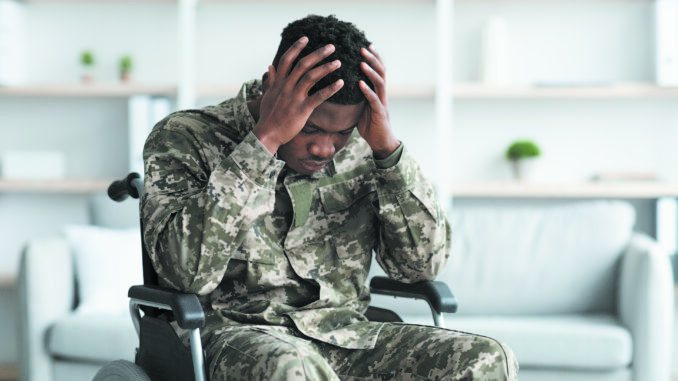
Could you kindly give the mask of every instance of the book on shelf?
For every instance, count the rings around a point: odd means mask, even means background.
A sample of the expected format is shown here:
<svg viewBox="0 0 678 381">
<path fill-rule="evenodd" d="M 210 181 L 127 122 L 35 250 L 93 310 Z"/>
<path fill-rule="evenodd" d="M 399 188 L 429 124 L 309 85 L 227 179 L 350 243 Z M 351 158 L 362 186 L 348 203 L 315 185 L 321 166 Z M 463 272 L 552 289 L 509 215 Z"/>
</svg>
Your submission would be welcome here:
<svg viewBox="0 0 678 381">
<path fill-rule="evenodd" d="M 646 172 L 640 171 L 636 172 L 628 171 L 607 171 L 605 172 L 598 172 L 592 177 L 592 181 L 599 182 L 655 182 L 660 180 L 657 174 L 653 172 Z"/>
</svg>

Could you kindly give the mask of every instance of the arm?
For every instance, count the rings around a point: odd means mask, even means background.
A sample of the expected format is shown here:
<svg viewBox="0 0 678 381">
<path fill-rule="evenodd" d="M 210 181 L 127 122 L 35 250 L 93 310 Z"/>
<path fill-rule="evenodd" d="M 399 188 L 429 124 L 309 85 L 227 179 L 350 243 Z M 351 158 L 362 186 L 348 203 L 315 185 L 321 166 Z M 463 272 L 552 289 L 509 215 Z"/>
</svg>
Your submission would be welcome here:
<svg viewBox="0 0 678 381">
<path fill-rule="evenodd" d="M 415 161 L 395 137 L 390 127 L 385 80 L 385 67 L 375 48 L 361 49 L 365 61 L 361 65 L 363 70 L 374 86 L 374 91 L 362 80 L 360 86 L 369 104 L 358 126 L 358 131 L 371 147 L 377 165 L 378 199 L 378 215 L 380 222 L 380 242 L 376 250 L 378 263 L 391 278 L 408 283 L 433 279 L 445 266 L 448 260 L 451 235 L 450 227 L 436 198 L 433 187 L 424 177 Z"/>
<path fill-rule="evenodd" d="M 442 209 L 434 195 L 434 189 L 424 177 L 417 165 L 404 147 L 399 163 L 390 168 L 377 170 L 378 192 L 378 217 L 380 221 L 380 241 L 376 251 L 378 263 L 391 278 L 408 283 L 434 279 L 444 269 L 449 257 L 449 248 L 451 244 L 451 229 Z"/>
<path fill-rule="evenodd" d="M 258 217 L 273 210 L 275 181 L 282 166 L 251 133 L 230 152 L 225 152 L 223 161 L 210 172 L 206 168 L 197 142 L 190 136 L 175 129 L 173 124 L 182 122 L 169 119 L 167 128 L 157 129 L 149 136 L 145 148 L 145 181 L 141 212 L 143 221 L 145 243 L 159 277 L 172 287 L 181 291 L 202 294 L 210 293 L 221 282 L 231 255 L 241 244 L 245 232 Z"/>
<path fill-rule="evenodd" d="M 210 293 L 219 285 L 225 273 L 229 259 L 242 243 L 246 232 L 258 217 L 272 213 L 275 201 L 274 186 L 283 164 L 273 156 L 281 146 L 298 134 L 315 108 L 339 90 L 344 83 L 340 80 L 309 96 L 308 91 L 322 78 L 341 65 L 336 61 L 315 67 L 316 64 L 333 52 L 334 47 L 329 45 L 319 49 L 300 59 L 290 72 L 290 67 L 308 41 L 304 36 L 284 54 L 277 69 L 270 66 L 259 106 L 258 121 L 251 133 L 230 152 L 223 152 L 224 160 L 212 169 L 202 160 L 208 150 L 212 156 L 222 147 L 202 147 L 191 134 L 171 123 L 196 124 L 192 119 L 166 121 L 166 126 L 152 133 L 147 142 L 144 155 L 146 176 L 142 204 L 145 243 L 158 276 L 171 286 L 181 291 L 202 294 Z"/>
</svg>

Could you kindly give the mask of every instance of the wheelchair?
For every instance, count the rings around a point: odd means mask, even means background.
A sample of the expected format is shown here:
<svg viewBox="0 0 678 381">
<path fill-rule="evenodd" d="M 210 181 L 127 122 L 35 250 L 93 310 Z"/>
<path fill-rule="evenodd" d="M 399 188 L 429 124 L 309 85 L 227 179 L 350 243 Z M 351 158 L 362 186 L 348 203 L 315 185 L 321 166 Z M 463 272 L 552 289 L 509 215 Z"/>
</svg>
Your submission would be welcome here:
<svg viewBox="0 0 678 381">
<path fill-rule="evenodd" d="M 200 329 L 205 325 L 205 316 L 197 296 L 158 286 L 158 276 L 153 267 L 142 238 L 142 259 L 144 284 L 131 286 L 128 292 L 130 313 L 139 341 L 134 363 L 123 360 L 114 361 L 102 367 L 92 381 L 207 381 L 206 361 L 201 342 Z M 457 311 L 457 301 L 447 285 L 439 281 L 426 281 L 408 285 L 385 277 L 373 277 L 370 282 L 370 292 L 374 294 L 420 299 L 426 301 L 430 307 L 435 326 L 444 327 L 443 313 L 453 313 Z M 139 200 L 143 189 L 143 181 L 138 173 L 132 172 L 123 179 L 115 181 L 108 187 L 108 195 L 113 201 L 121 202 L 131 197 Z M 369 306 L 365 314 L 369 321 L 384 322 L 403 322 L 397 313 L 387 309 Z M 172 321 L 189 332 L 190 349 L 182 343 L 172 327 Z M 143 235 L 143 224 L 141 230 Z"/>
</svg>

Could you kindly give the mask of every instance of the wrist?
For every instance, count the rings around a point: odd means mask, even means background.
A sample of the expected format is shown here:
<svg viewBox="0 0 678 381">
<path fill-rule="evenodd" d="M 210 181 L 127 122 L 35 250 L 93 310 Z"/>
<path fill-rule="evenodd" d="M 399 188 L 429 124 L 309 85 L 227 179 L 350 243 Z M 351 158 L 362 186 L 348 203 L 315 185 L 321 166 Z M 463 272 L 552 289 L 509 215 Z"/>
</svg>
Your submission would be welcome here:
<svg viewBox="0 0 678 381">
<path fill-rule="evenodd" d="M 274 133 L 271 133 L 272 129 L 265 126 L 261 124 L 257 123 L 252 131 L 257 138 L 272 155 L 275 155 L 281 144 L 279 142 L 277 138 Z"/>
<path fill-rule="evenodd" d="M 373 153 L 373 157 L 378 160 L 382 160 L 387 158 L 397 150 L 401 146 L 401 142 L 394 138 L 390 139 L 389 143 L 383 147 L 377 148 L 372 149 Z"/>
</svg>

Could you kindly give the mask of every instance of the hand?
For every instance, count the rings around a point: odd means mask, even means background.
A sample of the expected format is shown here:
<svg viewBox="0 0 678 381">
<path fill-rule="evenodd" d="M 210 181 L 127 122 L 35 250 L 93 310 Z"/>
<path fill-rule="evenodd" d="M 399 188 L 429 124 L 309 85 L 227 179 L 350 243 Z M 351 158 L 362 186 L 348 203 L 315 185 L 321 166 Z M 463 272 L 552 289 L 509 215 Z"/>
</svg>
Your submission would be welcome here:
<svg viewBox="0 0 678 381">
<path fill-rule="evenodd" d="M 272 154 L 276 153 L 279 147 L 294 138 L 303 128 L 314 109 L 342 88 L 343 80 L 339 80 L 309 96 L 308 93 L 315 84 L 329 73 L 340 67 L 340 62 L 336 60 L 314 68 L 316 64 L 334 52 L 334 45 L 327 45 L 300 59 L 290 72 L 290 66 L 308 42 L 308 37 L 302 37 L 290 47 L 280 59 L 277 70 L 271 64 L 268 68 L 269 87 L 262 96 L 259 112 L 259 119 L 252 132 Z"/>
<path fill-rule="evenodd" d="M 373 154 L 376 159 L 383 159 L 387 157 L 391 154 L 399 147 L 400 143 L 393 133 L 390 127 L 385 81 L 385 67 L 380 57 L 374 48 L 371 46 L 367 49 L 362 47 L 361 52 L 366 61 L 361 63 L 361 68 L 367 76 L 374 86 L 374 92 L 364 81 L 360 81 L 360 86 L 361 90 L 365 95 L 368 102 L 364 110 L 358 125 L 358 130 L 360 134 L 367 142 L 373 150 Z"/>
</svg>

